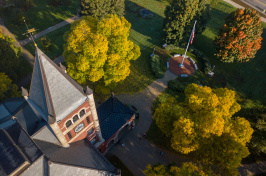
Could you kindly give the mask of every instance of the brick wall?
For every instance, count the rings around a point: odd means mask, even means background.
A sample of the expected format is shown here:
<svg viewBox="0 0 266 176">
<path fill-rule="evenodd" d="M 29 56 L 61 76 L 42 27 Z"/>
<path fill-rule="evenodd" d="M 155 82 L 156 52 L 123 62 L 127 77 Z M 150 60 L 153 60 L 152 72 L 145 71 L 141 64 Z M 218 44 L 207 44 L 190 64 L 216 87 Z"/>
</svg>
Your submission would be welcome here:
<svg viewBox="0 0 266 176">
<path fill-rule="evenodd" d="M 70 143 L 75 142 L 82 139 L 86 138 L 88 133 L 87 133 L 90 129 L 94 128 L 94 125 L 93 120 L 89 106 L 89 102 L 87 101 L 71 113 L 65 118 L 58 123 L 59 127 L 65 136 L 68 142 Z M 68 121 L 70 120 L 72 121 L 72 125 L 67 128 L 66 127 L 66 122 Z M 79 120 L 78 120 L 75 122 L 73 122 L 73 118 L 76 114 L 77 115 L 79 116 Z M 85 111 L 85 115 L 81 117 L 79 115 L 80 111 L 84 109 Z M 75 128 L 76 130 L 79 125 L 79 127 L 83 126 L 79 131 L 75 132 Z M 87 122 L 87 116 L 89 119 L 90 123 Z M 70 137 L 68 134 L 68 132 L 71 136 L 71 139 Z"/>
</svg>

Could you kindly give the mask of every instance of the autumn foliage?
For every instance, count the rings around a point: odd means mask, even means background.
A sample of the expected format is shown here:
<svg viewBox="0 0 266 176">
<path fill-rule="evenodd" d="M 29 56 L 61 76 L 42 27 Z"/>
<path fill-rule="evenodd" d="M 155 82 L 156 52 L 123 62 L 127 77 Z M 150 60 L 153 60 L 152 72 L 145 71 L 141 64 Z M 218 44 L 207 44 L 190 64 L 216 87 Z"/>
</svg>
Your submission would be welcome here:
<svg viewBox="0 0 266 176">
<path fill-rule="evenodd" d="M 222 88 L 212 89 L 206 86 L 203 87 L 196 84 L 191 84 L 186 87 L 185 92 L 185 102 L 179 103 L 173 98 L 169 98 L 166 102 L 159 105 L 156 109 L 154 114 L 154 118 L 157 125 L 167 136 L 171 137 L 171 145 L 173 149 L 184 154 L 195 152 L 201 162 L 209 164 L 218 164 L 222 168 L 234 172 L 236 167 L 240 164 L 241 160 L 249 154 L 246 144 L 250 141 L 253 131 L 248 121 L 241 117 L 233 117 L 234 114 L 239 111 L 241 107 L 236 101 L 235 96 L 235 92 L 226 88 Z M 219 144 L 220 147 L 216 146 Z"/>
<path fill-rule="evenodd" d="M 215 39 L 216 55 L 219 58 L 224 62 L 246 62 L 255 57 L 256 52 L 260 49 L 262 39 L 261 35 L 263 31 L 260 21 L 261 21 L 259 13 L 253 10 L 247 8 L 245 9 L 239 9 L 233 12 L 226 18 L 224 26 L 221 29 L 218 37 Z"/>
<path fill-rule="evenodd" d="M 131 25 L 124 17 L 119 18 L 117 15 L 109 15 L 108 17 L 99 21 L 92 17 L 84 17 L 72 24 L 71 29 L 65 36 L 66 43 L 63 55 L 67 62 L 68 70 L 68 74 L 80 83 L 85 85 L 87 80 L 95 82 L 102 78 L 106 85 L 107 85 L 113 82 L 118 82 L 124 80 L 130 73 L 130 60 L 136 60 L 140 55 L 140 50 L 139 46 L 128 40 L 129 32 Z"/>
<path fill-rule="evenodd" d="M 211 171 L 208 169 L 204 169 L 204 170 L 207 170 L 207 173 L 203 171 L 203 169 L 203 168 L 201 165 L 197 164 L 197 165 L 191 162 L 184 162 L 181 167 L 178 167 L 174 164 L 170 164 L 166 166 L 165 166 L 161 164 L 157 164 L 152 166 L 151 165 L 147 165 L 145 170 L 144 171 L 145 175 L 148 176 L 204 176 L 213 175 Z"/>
</svg>

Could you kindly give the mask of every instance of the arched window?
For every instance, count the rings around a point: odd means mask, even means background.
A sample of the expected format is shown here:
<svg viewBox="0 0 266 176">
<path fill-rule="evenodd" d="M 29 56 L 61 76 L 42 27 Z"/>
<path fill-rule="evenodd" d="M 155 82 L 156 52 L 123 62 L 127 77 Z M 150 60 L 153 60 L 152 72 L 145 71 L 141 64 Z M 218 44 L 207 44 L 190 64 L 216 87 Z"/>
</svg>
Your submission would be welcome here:
<svg viewBox="0 0 266 176">
<path fill-rule="evenodd" d="M 73 118 L 73 120 L 74 124 L 77 120 L 79 120 L 78 114 L 77 116 L 76 114 Z"/>
<path fill-rule="evenodd" d="M 82 117 L 85 115 L 85 110 L 83 110 L 85 109 L 81 110 L 79 114 L 81 118 Z"/>
<path fill-rule="evenodd" d="M 71 126 L 72 125 L 72 121 L 70 120 L 68 120 L 65 125 L 66 127 L 67 128 Z"/>
</svg>

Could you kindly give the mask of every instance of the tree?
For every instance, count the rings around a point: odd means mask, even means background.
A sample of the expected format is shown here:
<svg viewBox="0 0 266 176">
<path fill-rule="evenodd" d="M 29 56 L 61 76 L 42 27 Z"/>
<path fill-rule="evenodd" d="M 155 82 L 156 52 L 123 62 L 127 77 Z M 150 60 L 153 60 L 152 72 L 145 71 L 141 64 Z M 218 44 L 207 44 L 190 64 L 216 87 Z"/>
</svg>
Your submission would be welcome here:
<svg viewBox="0 0 266 176">
<path fill-rule="evenodd" d="M 82 84 L 86 84 L 86 81 L 96 82 L 102 78 L 106 85 L 107 85 L 113 82 L 118 82 L 124 80 L 130 73 L 130 60 L 136 60 L 140 55 L 140 50 L 139 46 L 134 44 L 132 41 L 128 40 L 129 32 L 131 25 L 124 17 L 119 18 L 117 15 L 111 15 L 106 18 L 99 21 L 97 19 L 90 17 L 83 17 L 72 24 L 70 31 L 66 33 L 65 39 L 67 43 L 65 46 L 63 55 L 67 62 L 68 70 L 69 75 Z"/>
<path fill-rule="evenodd" d="M 4 73 L 0 73 L 0 101 L 4 101 L 2 100 L 12 97 L 16 97 L 20 96 L 20 92 L 16 89 L 18 89 L 16 85 L 14 84 L 12 84 L 12 80 Z"/>
<path fill-rule="evenodd" d="M 203 168 L 201 165 L 197 166 L 197 165 L 191 162 L 184 162 L 180 168 L 176 166 L 176 165 L 172 163 L 165 166 L 161 164 L 156 164 L 152 166 L 148 164 L 145 169 L 144 172 L 147 176 L 204 176 L 213 175 L 211 171 L 207 170 L 207 172 L 205 172 L 204 173 Z M 211 174 L 206 174 L 209 173 Z"/>
<path fill-rule="evenodd" d="M 247 62 L 251 59 L 255 57 L 255 55 L 260 48 L 262 39 L 261 35 L 263 31 L 263 29 L 260 22 L 261 20 L 259 13 L 254 10 L 247 8 L 245 9 L 238 9 L 230 14 L 226 19 L 224 25 L 221 29 L 218 37 L 214 40 L 215 45 L 216 55 L 221 61 L 226 62 Z"/>
<path fill-rule="evenodd" d="M 173 127 L 174 122 L 181 116 L 183 115 L 179 113 L 184 111 L 181 110 L 181 106 L 179 106 L 177 101 L 173 98 L 169 98 L 165 103 L 162 103 L 157 107 L 155 112 L 153 116 L 155 121 L 157 125 L 167 137 L 172 135 Z"/>
<path fill-rule="evenodd" d="M 208 165 L 216 164 L 217 166 L 218 172 L 224 175 L 230 176 L 234 176 L 238 175 L 238 173 L 237 169 L 241 163 L 241 160 L 249 155 L 249 151 L 247 147 L 238 142 L 232 137 L 228 134 L 224 134 L 220 136 L 217 136 L 214 135 L 210 138 L 208 140 L 202 141 L 200 146 L 197 152 L 196 153 L 198 160 L 199 161 L 205 164 L 210 164 Z"/>
<path fill-rule="evenodd" d="M 210 18 L 209 11 L 210 11 L 209 6 L 209 4 L 207 4 L 206 0 L 173 0 L 170 7 L 165 11 L 166 14 L 164 31 L 165 31 L 170 43 L 172 43 L 176 45 L 181 44 L 187 43 L 191 33 L 192 27 L 193 29 L 194 21 L 197 20 L 198 21 L 196 27 L 196 33 L 200 33 L 204 31 L 207 23 Z"/>
<path fill-rule="evenodd" d="M 115 14 L 122 18 L 123 14 L 124 16 L 125 4 L 124 0 L 81 0 L 81 13 L 82 15 L 91 16 L 98 19 L 106 18 L 107 16 L 111 14 Z"/>
<path fill-rule="evenodd" d="M 189 84 L 185 89 L 185 101 L 181 103 L 178 103 L 172 99 L 168 99 L 155 109 L 154 118 L 157 125 L 161 130 L 164 133 L 171 137 L 171 145 L 173 149 L 184 154 L 187 154 L 193 152 L 198 156 L 199 161 L 205 164 L 215 164 L 223 167 L 228 174 L 234 174 L 237 172 L 236 168 L 240 165 L 241 159 L 245 157 L 249 154 L 246 144 L 250 141 L 253 131 L 249 122 L 245 119 L 241 117 L 233 117 L 234 114 L 240 110 L 240 106 L 236 101 L 235 96 L 235 92 L 226 88 L 222 88 L 212 89 L 206 86 L 202 86 L 195 84 Z M 218 144 L 223 147 L 217 147 Z"/>
<path fill-rule="evenodd" d="M 19 58 L 22 52 L 22 48 L 20 47 L 16 47 L 15 44 L 15 40 L 9 36 L 6 36 L 2 34 L 1 29 L 0 32 L 0 59 L 1 57 L 0 66 L 0 72 L 6 73 L 12 80 L 16 82 L 17 80 L 17 69 L 18 71 L 20 61 Z"/>
</svg>

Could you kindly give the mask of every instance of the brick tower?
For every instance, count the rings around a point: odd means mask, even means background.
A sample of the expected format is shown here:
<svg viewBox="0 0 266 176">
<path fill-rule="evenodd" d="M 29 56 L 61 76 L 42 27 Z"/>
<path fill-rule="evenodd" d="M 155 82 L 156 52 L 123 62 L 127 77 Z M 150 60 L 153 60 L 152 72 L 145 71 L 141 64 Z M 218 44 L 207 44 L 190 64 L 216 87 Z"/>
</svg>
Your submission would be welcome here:
<svg viewBox="0 0 266 176">
<path fill-rule="evenodd" d="M 51 60 L 36 46 L 36 55 L 29 94 L 24 88 L 22 91 L 24 97 L 38 116 L 42 118 L 48 123 L 54 134 L 64 147 L 68 147 L 70 143 L 86 138 L 88 138 L 95 147 L 100 146 L 104 141 L 102 136 L 97 114 L 92 91 L 88 86 L 85 90 L 68 75 L 64 66 L 62 65 L 58 66 Z"/>
</svg>

